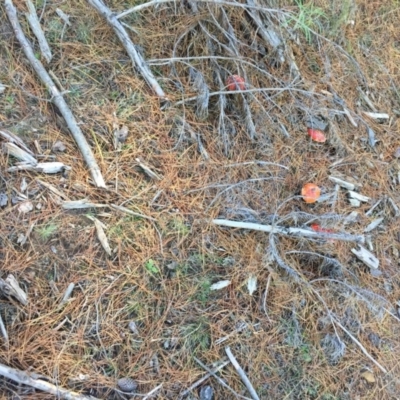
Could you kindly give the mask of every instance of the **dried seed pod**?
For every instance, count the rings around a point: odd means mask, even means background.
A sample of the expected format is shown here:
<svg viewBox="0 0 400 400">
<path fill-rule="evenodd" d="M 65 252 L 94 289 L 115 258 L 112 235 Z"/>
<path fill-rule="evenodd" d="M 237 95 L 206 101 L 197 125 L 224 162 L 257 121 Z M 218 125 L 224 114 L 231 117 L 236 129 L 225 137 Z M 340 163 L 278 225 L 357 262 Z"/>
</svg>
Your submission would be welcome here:
<svg viewBox="0 0 400 400">
<path fill-rule="evenodd" d="M 128 377 L 123 377 L 125 378 L 120 378 L 117 383 L 118 387 L 124 392 L 132 392 L 136 390 L 138 386 L 138 384 L 132 378 Z"/>
<path fill-rule="evenodd" d="M 226 85 L 229 91 L 241 90 L 245 90 L 246 88 L 246 84 L 244 78 L 238 75 L 232 75 L 228 77 L 226 81 Z"/>
<path fill-rule="evenodd" d="M 307 203 L 315 203 L 318 199 L 319 198 L 321 193 L 321 189 L 316 185 L 313 183 L 306 183 L 303 187 L 301 191 L 301 196 L 302 194 L 303 200 Z"/>
<path fill-rule="evenodd" d="M 309 128 L 307 128 L 308 135 L 310 136 L 312 140 L 316 142 L 323 143 L 326 141 L 326 137 L 325 134 L 321 131 L 317 129 Z"/>
</svg>

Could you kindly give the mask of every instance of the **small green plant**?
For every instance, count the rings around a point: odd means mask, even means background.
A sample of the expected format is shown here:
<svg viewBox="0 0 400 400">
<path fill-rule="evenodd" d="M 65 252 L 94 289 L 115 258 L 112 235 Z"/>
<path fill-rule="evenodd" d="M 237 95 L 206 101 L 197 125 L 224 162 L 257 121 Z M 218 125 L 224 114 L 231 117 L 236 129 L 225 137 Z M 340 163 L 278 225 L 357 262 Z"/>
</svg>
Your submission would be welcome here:
<svg viewBox="0 0 400 400">
<path fill-rule="evenodd" d="M 170 230 L 177 234 L 179 235 L 177 236 L 183 237 L 187 235 L 190 231 L 190 228 L 185 224 L 184 220 L 178 217 L 176 218 L 174 218 L 169 224 L 169 226 Z"/>
<path fill-rule="evenodd" d="M 197 322 L 186 325 L 181 328 L 181 332 L 184 338 L 185 347 L 192 352 L 196 352 L 198 350 L 206 350 L 210 345 L 210 333 L 209 322 L 202 318 Z"/>
<path fill-rule="evenodd" d="M 153 275 L 159 273 L 160 271 L 154 260 L 150 259 L 146 261 L 145 265 L 145 269 L 150 273 Z"/>
<path fill-rule="evenodd" d="M 310 349 L 308 345 L 306 344 L 300 346 L 300 351 L 301 357 L 305 362 L 309 363 L 312 361 L 312 357 L 310 353 Z"/>
<path fill-rule="evenodd" d="M 200 283 L 198 290 L 195 296 L 195 299 L 199 301 L 200 303 L 204 304 L 208 301 L 211 290 L 211 282 L 208 278 L 204 278 Z"/>
<path fill-rule="evenodd" d="M 312 31 L 318 31 L 321 20 L 327 20 L 327 16 L 321 8 L 314 6 L 313 1 L 304 4 L 302 0 L 294 0 L 298 8 L 298 12 L 297 16 L 290 16 L 286 21 L 285 25 L 290 27 L 294 30 L 300 29 L 303 33 L 308 43 L 311 43 L 312 35 Z"/>
<path fill-rule="evenodd" d="M 41 227 L 36 228 L 35 230 L 38 234 L 42 240 L 48 240 L 51 236 L 53 233 L 57 231 L 58 227 L 59 226 L 54 223 L 50 223 Z"/>
</svg>

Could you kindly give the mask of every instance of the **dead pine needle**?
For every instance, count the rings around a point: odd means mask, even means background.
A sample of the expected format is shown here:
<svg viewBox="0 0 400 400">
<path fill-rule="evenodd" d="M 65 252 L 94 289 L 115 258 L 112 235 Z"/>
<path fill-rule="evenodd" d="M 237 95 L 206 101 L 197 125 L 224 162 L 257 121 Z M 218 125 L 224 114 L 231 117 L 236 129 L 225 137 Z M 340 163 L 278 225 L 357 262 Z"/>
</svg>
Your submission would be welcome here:
<svg viewBox="0 0 400 400">
<path fill-rule="evenodd" d="M 243 370 L 239 364 L 231 351 L 229 346 L 225 347 L 225 351 L 229 359 L 239 375 L 243 383 L 244 383 L 251 395 L 253 400 L 260 400 L 260 399 L 253 386 Z"/>
</svg>

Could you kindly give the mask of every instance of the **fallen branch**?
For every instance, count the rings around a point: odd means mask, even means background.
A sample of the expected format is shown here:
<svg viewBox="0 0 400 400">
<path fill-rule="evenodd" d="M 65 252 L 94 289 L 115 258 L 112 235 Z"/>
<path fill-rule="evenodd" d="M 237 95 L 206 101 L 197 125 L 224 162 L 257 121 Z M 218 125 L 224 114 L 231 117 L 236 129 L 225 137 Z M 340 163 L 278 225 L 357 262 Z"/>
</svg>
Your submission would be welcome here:
<svg viewBox="0 0 400 400">
<path fill-rule="evenodd" d="M 238 398 L 240 398 L 246 400 L 251 400 L 250 398 L 243 396 L 238 393 L 227 384 L 226 384 L 224 380 L 219 377 L 214 371 L 209 368 L 196 357 L 194 357 L 194 360 L 212 376 L 224 387 L 230 391 Z"/>
<path fill-rule="evenodd" d="M 210 377 L 213 375 L 210 373 L 208 373 L 202 377 L 195 382 L 188 388 L 182 392 L 179 398 L 180 400 L 189 395 L 192 390 L 193 390 L 205 381 Z M 216 373 L 223 368 L 228 364 L 230 363 L 227 360 L 222 363 L 211 370 L 214 373 Z"/>
<path fill-rule="evenodd" d="M 318 232 L 301 228 L 289 227 L 288 228 L 284 227 L 245 222 L 225 220 L 226 219 L 214 219 L 212 222 L 217 225 L 229 227 L 254 230 L 261 231 L 269 233 L 274 233 L 281 234 L 286 236 L 303 237 L 325 239 L 329 239 L 361 243 L 365 242 L 365 235 L 355 235 L 343 233 L 336 233 Z"/>
<path fill-rule="evenodd" d="M 52 101 L 57 107 L 64 118 L 72 135 L 77 143 L 78 147 L 81 152 L 90 171 L 93 179 L 97 187 L 101 187 L 105 188 L 106 186 L 99 167 L 89 146 L 86 139 L 78 125 L 74 116 L 68 106 L 62 95 L 59 91 L 48 73 L 41 63 L 36 57 L 29 42 L 23 32 L 17 17 L 17 11 L 13 4 L 12 0 L 4 0 L 5 8 L 6 12 L 15 34 L 28 60 L 43 83 L 52 95 Z"/>
<path fill-rule="evenodd" d="M 219 0 L 197 0 L 197 3 L 209 3 L 217 5 L 221 5 L 237 7 L 244 9 L 248 9 L 257 10 L 274 13 L 280 13 L 285 14 L 280 10 L 267 8 L 262 6 L 243 4 L 238 2 Z M 152 0 L 133 7 L 117 15 L 116 14 L 116 19 L 122 18 L 131 13 L 137 12 L 149 7 L 157 6 L 163 3 L 173 3 L 177 4 L 180 3 L 176 0 Z"/>
<path fill-rule="evenodd" d="M 137 51 L 134 45 L 122 24 L 118 20 L 117 16 L 100 0 L 88 0 L 88 3 L 98 11 L 113 28 L 132 61 L 134 67 L 138 68 L 141 74 L 148 84 L 160 98 L 166 99 L 166 96 L 163 90 L 160 86 L 142 57 Z"/>
<path fill-rule="evenodd" d="M 39 19 L 37 16 L 35 7 L 31 0 L 26 0 L 27 6 L 30 13 L 26 13 L 26 17 L 30 26 L 38 41 L 39 47 L 41 51 L 43 56 L 49 64 L 52 58 L 51 49 L 41 28 Z"/>
<path fill-rule="evenodd" d="M 143 399 L 143 400 L 147 400 L 151 398 L 156 392 L 162 388 L 163 384 L 161 384 L 157 386 L 149 392 L 147 393 Z"/>
<path fill-rule="evenodd" d="M 243 370 L 239 364 L 231 351 L 229 346 L 225 347 L 225 351 L 229 359 L 234 367 L 238 373 L 243 383 L 244 383 L 253 399 L 254 400 L 260 400 L 260 399 L 253 386 Z"/>
<path fill-rule="evenodd" d="M 56 396 L 56 398 L 62 398 L 68 400 L 98 400 L 97 398 L 90 396 L 85 396 L 54 385 L 46 381 L 39 379 L 35 379 L 25 372 L 20 370 L 9 367 L 3 364 L 0 364 L 0 375 L 12 380 L 15 382 L 33 387 Z"/>
</svg>

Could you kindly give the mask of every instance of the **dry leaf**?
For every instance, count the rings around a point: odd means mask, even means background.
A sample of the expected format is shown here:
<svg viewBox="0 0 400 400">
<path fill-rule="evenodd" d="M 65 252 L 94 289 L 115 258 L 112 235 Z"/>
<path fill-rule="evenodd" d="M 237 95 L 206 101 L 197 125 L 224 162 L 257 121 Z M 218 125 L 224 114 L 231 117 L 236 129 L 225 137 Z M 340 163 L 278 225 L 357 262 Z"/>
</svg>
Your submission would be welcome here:
<svg viewBox="0 0 400 400">
<path fill-rule="evenodd" d="M 93 219 L 93 220 L 95 224 L 97 235 L 98 238 L 103 248 L 110 257 L 112 255 L 112 251 L 105 233 L 103 227 L 104 223 L 103 225 L 98 219 L 94 218 Z"/>
<path fill-rule="evenodd" d="M 247 282 L 247 287 L 250 295 L 254 295 L 253 294 L 257 288 L 257 277 L 253 274 L 251 274 L 248 279 Z"/>
<path fill-rule="evenodd" d="M 22 203 L 18 206 L 18 211 L 22 213 L 27 213 L 33 210 L 34 207 L 33 206 L 32 202 L 28 201 L 26 201 Z"/>
<path fill-rule="evenodd" d="M 129 132 L 128 126 L 124 125 L 119 129 L 116 129 L 114 132 L 114 136 L 117 142 L 122 143 L 124 143 L 125 142 Z"/>
<path fill-rule="evenodd" d="M 228 286 L 232 282 L 229 280 L 223 280 L 215 283 L 210 286 L 210 290 L 219 290 L 224 288 Z"/>
<path fill-rule="evenodd" d="M 376 380 L 375 379 L 373 373 L 369 371 L 364 371 L 366 372 L 361 373 L 361 377 L 365 379 L 368 383 L 375 383 Z"/>
<path fill-rule="evenodd" d="M 62 152 L 66 151 L 66 147 L 64 143 L 62 141 L 58 140 L 53 144 L 52 149 L 53 151 L 58 152 Z"/>
</svg>

